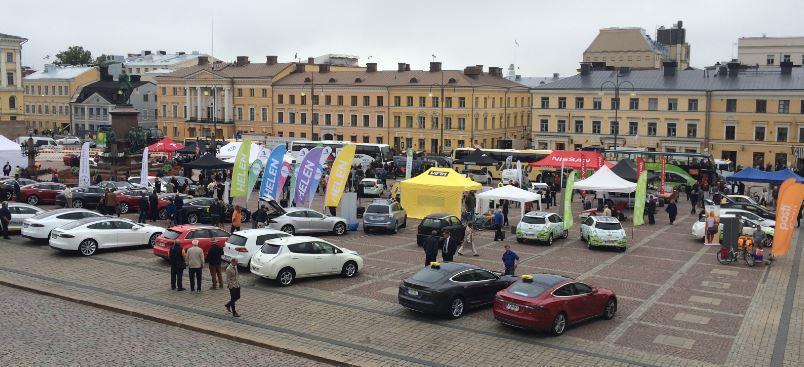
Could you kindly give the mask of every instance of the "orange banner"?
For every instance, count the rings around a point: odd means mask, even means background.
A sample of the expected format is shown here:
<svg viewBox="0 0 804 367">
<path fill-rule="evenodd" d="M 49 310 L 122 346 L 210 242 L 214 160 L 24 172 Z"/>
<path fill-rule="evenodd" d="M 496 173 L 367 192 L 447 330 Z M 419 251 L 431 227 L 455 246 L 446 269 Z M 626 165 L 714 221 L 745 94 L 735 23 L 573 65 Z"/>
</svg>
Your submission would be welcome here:
<svg viewBox="0 0 804 367">
<path fill-rule="evenodd" d="M 796 221 L 800 207 L 804 198 L 804 184 L 796 183 L 795 179 L 791 178 L 782 183 L 779 189 L 776 212 L 776 222 L 772 250 L 773 257 L 783 256 L 787 253 L 791 243 L 793 234 L 796 228 Z"/>
</svg>

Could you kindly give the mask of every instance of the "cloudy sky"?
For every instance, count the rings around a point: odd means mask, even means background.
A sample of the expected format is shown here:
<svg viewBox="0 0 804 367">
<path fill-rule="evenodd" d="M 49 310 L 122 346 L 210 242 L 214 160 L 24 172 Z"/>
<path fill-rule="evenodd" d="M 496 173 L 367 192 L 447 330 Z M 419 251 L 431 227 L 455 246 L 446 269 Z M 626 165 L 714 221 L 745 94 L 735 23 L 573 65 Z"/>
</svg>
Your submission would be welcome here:
<svg viewBox="0 0 804 367">
<path fill-rule="evenodd" d="M 545 0 L 516 1 L 444 0 L 328 0 L 285 1 L 205 0 L 117 2 L 86 0 L 80 2 L 28 0 L 23 9 L 11 17 L 3 17 L 0 32 L 29 38 L 23 50 L 24 63 L 38 69 L 48 60 L 43 59 L 71 45 L 82 45 L 94 54 L 122 54 L 144 50 L 191 51 L 211 52 L 214 38 L 214 56 L 229 61 L 242 54 L 264 63 L 265 55 L 278 55 L 281 61 L 290 61 L 297 52 L 302 59 L 327 53 L 345 53 L 360 56 L 360 62 L 378 62 L 381 68 L 395 68 L 397 62 L 408 62 L 414 68 L 425 68 L 433 55 L 448 68 L 462 68 L 467 65 L 504 66 L 516 62 L 519 74 L 530 76 L 547 76 L 557 71 L 563 75 L 574 73 L 583 51 L 594 38 L 599 28 L 633 26 L 645 28 L 653 37 L 657 27 L 683 20 L 691 50 L 692 65 L 700 67 L 736 56 L 736 40 L 742 36 L 804 36 L 803 7 L 800 0 L 771 0 L 762 2 L 743 0 L 717 1 L 713 0 L 617 1 Z M 214 19 L 214 36 L 210 30 Z"/>
</svg>

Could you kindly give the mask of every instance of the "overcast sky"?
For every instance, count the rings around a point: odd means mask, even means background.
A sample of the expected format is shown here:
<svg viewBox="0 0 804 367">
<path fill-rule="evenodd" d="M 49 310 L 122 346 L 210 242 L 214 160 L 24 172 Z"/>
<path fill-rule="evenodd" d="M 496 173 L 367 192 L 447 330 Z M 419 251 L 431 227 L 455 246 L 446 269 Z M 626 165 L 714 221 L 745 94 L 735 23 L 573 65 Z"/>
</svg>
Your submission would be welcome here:
<svg viewBox="0 0 804 367">
<path fill-rule="evenodd" d="M 120 2 L 85 0 L 79 2 L 28 0 L 20 10 L 2 18 L 0 32 L 29 38 L 23 49 L 23 62 L 37 69 L 48 61 L 43 58 L 73 45 L 85 46 L 95 56 L 102 54 L 122 54 L 144 50 L 191 51 L 211 52 L 213 39 L 211 28 L 214 19 L 214 56 L 229 61 L 240 55 L 248 55 L 252 61 L 264 62 L 266 55 L 278 55 L 280 61 L 290 61 L 296 52 L 302 59 L 327 53 L 345 53 L 359 56 L 361 64 L 376 61 L 381 68 L 396 69 L 396 62 L 407 62 L 414 68 L 426 68 L 433 55 L 448 68 L 462 68 L 467 65 L 503 66 L 516 62 L 519 74 L 527 76 L 548 76 L 557 71 L 563 76 L 574 73 L 585 49 L 603 27 L 641 26 L 653 37 L 658 26 L 669 26 L 682 19 L 691 48 L 691 65 L 699 67 L 736 57 L 736 40 L 742 36 L 804 36 L 804 5 L 798 0 L 749 1 L 745 0 L 716 1 L 712 0 L 619 1 L 543 0 L 518 1 L 376 0 L 351 1 L 345 0 L 265 1 L 217 0 L 151 1 Z"/>
</svg>

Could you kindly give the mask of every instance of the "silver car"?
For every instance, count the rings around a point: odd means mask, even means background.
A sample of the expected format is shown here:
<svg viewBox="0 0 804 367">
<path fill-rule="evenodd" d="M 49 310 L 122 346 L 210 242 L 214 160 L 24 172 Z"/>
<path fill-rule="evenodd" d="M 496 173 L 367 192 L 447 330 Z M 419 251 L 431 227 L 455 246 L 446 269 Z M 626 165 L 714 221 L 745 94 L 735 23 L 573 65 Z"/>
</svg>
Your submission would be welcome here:
<svg viewBox="0 0 804 367">
<path fill-rule="evenodd" d="M 320 233 L 331 232 L 337 235 L 342 235 L 346 233 L 346 219 L 340 217 L 328 216 L 314 210 L 306 208 L 285 208 L 282 214 L 269 220 L 269 228 L 283 231 L 292 235 L 299 233 Z"/>
<path fill-rule="evenodd" d="M 378 199 L 368 205 L 363 215 L 363 226 L 365 233 L 375 229 L 387 230 L 397 234 L 398 229 L 406 227 L 407 213 L 398 202 L 387 199 Z"/>
</svg>

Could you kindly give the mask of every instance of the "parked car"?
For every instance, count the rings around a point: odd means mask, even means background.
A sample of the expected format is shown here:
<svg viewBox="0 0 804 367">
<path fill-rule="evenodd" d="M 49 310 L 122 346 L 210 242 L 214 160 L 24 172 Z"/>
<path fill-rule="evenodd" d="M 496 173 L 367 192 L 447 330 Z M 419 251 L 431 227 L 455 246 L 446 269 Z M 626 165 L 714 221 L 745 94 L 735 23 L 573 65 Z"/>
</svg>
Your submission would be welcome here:
<svg viewBox="0 0 804 367">
<path fill-rule="evenodd" d="M 68 136 L 63 138 L 57 139 L 55 141 L 57 145 L 81 145 L 82 143 L 80 139 L 76 137 L 72 137 Z"/>
<path fill-rule="evenodd" d="M 87 256 L 93 255 L 100 249 L 150 245 L 154 245 L 158 236 L 166 230 L 164 228 L 146 224 L 139 224 L 124 218 L 98 217 L 94 218 L 86 218 L 72 222 L 54 229 L 50 234 L 49 247 L 64 251 L 77 251 L 80 255 Z"/>
<path fill-rule="evenodd" d="M 552 245 L 554 238 L 560 238 L 564 239 L 568 237 L 568 230 L 564 228 L 564 224 L 563 219 L 558 214 L 540 211 L 532 211 L 524 215 L 516 228 L 516 238 L 518 242 L 522 243 L 528 240 L 537 241 Z"/>
<path fill-rule="evenodd" d="M 433 230 L 437 231 L 440 235 L 444 229 L 450 231 L 450 236 L 455 238 L 460 245 L 463 241 L 466 227 L 457 216 L 450 214 L 431 214 L 423 218 L 417 229 L 417 244 L 422 247 L 425 236 L 430 236 Z"/>
<path fill-rule="evenodd" d="M 754 199 L 749 196 L 743 195 L 727 195 L 728 200 L 737 203 L 744 203 L 756 205 L 760 205 Z"/>
<path fill-rule="evenodd" d="M 43 204 L 48 204 L 55 203 L 56 196 L 66 188 L 66 185 L 59 183 L 39 182 L 21 187 L 20 192 L 22 200 L 32 205 Z"/>
<path fill-rule="evenodd" d="M 129 190 L 138 188 L 139 185 L 135 185 L 127 181 L 102 181 L 96 185 L 105 190 L 112 189 L 113 191 L 124 190 Z"/>
<path fill-rule="evenodd" d="M 152 176 L 148 176 L 147 181 L 148 183 L 146 187 L 150 191 L 154 190 L 156 178 L 158 177 Z M 140 183 L 140 176 L 131 176 L 133 177 L 129 177 L 127 181 L 133 185 L 138 187 L 141 186 Z"/>
<path fill-rule="evenodd" d="M 292 235 L 299 233 L 320 233 L 331 232 L 337 235 L 344 235 L 346 232 L 346 219 L 334 216 L 328 216 L 314 210 L 306 208 L 284 208 L 284 212 L 270 219 L 269 224 L 269 228 L 281 230 Z"/>
<path fill-rule="evenodd" d="M 14 195 L 14 188 L 13 181 L 16 179 L 13 177 L 7 177 L 3 178 L 0 178 L 0 197 L 7 201 L 12 200 Z M 39 181 L 24 178 L 20 178 L 16 180 L 20 186 L 20 187 L 32 184 Z"/>
<path fill-rule="evenodd" d="M 198 197 L 183 201 L 184 217 L 187 223 L 191 224 L 202 223 L 211 223 L 211 216 L 209 212 L 209 208 L 215 200 L 214 198 Z M 222 222 L 230 222 L 234 206 L 224 202 L 224 215 L 221 219 Z M 245 208 L 240 208 L 243 223 L 250 221 L 251 212 Z"/>
<path fill-rule="evenodd" d="M 611 247 L 616 248 L 621 251 L 626 251 L 627 239 L 626 233 L 618 219 L 610 216 L 588 216 L 581 224 L 581 239 L 585 241 L 590 249 L 598 247 Z"/>
<path fill-rule="evenodd" d="M 140 200 L 143 193 L 148 197 L 149 193 L 142 190 L 131 189 L 127 190 L 121 190 L 115 192 L 119 210 L 122 215 L 131 211 L 140 211 Z M 159 194 L 157 204 L 158 214 L 160 219 L 167 219 L 166 209 L 169 199 L 174 200 L 176 195 L 181 195 L 186 200 L 189 196 L 182 194 Z"/>
<path fill-rule="evenodd" d="M 468 170 L 464 172 L 467 176 L 467 177 L 476 182 L 487 185 L 491 185 L 492 177 L 488 171 L 484 169 L 479 170 Z"/>
<path fill-rule="evenodd" d="M 398 229 L 406 227 L 407 213 L 398 202 L 388 199 L 377 199 L 368 205 L 363 215 L 363 226 L 365 233 L 375 229 L 386 230 L 397 233 Z"/>
<path fill-rule="evenodd" d="M 759 223 L 765 226 L 771 227 L 775 227 L 775 220 L 765 218 L 755 213 L 746 210 L 730 208 L 722 208 L 714 212 L 719 216 L 728 215 L 739 215 L 744 218 L 746 218 Z"/>
<path fill-rule="evenodd" d="M 362 188 L 364 196 L 371 197 L 380 197 L 384 193 L 385 187 L 380 179 L 374 178 L 363 178 L 359 184 Z"/>
<path fill-rule="evenodd" d="M 605 288 L 593 287 L 581 282 L 563 276 L 550 274 L 529 274 L 512 284 L 507 288 L 497 293 L 493 308 L 494 318 L 501 322 L 515 327 L 548 331 L 555 336 L 561 335 L 565 332 L 567 325 L 598 317 L 609 320 L 615 317 L 618 305 L 616 294 L 611 290 Z"/>
<path fill-rule="evenodd" d="M 751 212 L 760 216 L 767 219 L 775 220 L 776 216 L 775 212 L 767 209 L 759 205 L 741 202 L 740 203 L 736 202 L 727 201 L 726 203 L 721 203 L 720 208 L 723 209 L 739 209 Z"/>
<path fill-rule="evenodd" d="M 102 215 L 94 211 L 77 208 L 67 208 L 65 209 L 57 209 L 37 214 L 24 220 L 22 226 L 21 235 L 26 238 L 36 241 L 41 241 L 48 240 L 51 231 L 55 228 L 72 222 L 78 220 L 91 217 L 101 217 Z"/>
<path fill-rule="evenodd" d="M 287 237 L 291 235 L 282 231 L 264 228 L 258 229 L 250 229 L 234 232 L 227 240 L 223 249 L 224 253 L 222 257 L 224 261 L 228 262 L 234 258 L 238 260 L 238 266 L 249 269 L 252 256 L 262 248 L 266 241 L 278 238 Z"/>
<path fill-rule="evenodd" d="M 11 214 L 11 219 L 9 223 L 9 231 L 21 231 L 24 220 L 34 217 L 36 215 L 44 212 L 44 210 L 38 207 L 29 204 L 14 202 L 9 202 L 8 207 Z"/>
<path fill-rule="evenodd" d="M 434 262 L 406 279 L 400 284 L 398 292 L 398 300 L 401 306 L 424 313 L 445 314 L 454 319 L 461 317 L 466 310 L 492 304 L 496 293 L 505 288 L 517 280 L 515 276 L 508 276 L 473 265 L 453 262 L 443 263 Z"/>
<path fill-rule="evenodd" d="M 756 230 L 756 225 L 761 225 L 762 230 L 765 234 L 766 239 L 765 246 L 770 247 L 775 232 L 774 227 L 763 225 L 760 222 L 744 217 L 742 219 L 742 225 L 741 234 L 746 235 L 752 235 Z M 706 216 L 702 216 L 697 221 L 693 223 L 691 232 L 694 237 L 701 240 L 705 239 Z M 718 233 L 722 241 L 723 231 L 723 224 L 719 223 L 718 229 L 719 229 Z M 734 217 L 734 214 L 725 214 L 720 216 L 720 218 L 730 217 Z"/>
<path fill-rule="evenodd" d="M 63 156 L 63 162 L 65 166 L 74 167 L 80 167 L 80 159 L 79 155 L 70 153 L 72 154 L 67 154 Z M 93 157 L 89 157 L 88 160 L 90 167 L 97 167 L 97 160 Z"/>
<path fill-rule="evenodd" d="M 97 186 L 89 186 L 87 187 L 70 189 L 73 197 L 72 204 L 73 208 L 97 208 L 99 205 L 106 192 L 105 190 Z M 66 205 L 66 199 L 63 193 L 58 193 L 55 198 L 55 204 L 65 208 Z"/>
<path fill-rule="evenodd" d="M 192 246 L 192 240 L 199 240 L 199 246 L 203 251 L 205 256 L 210 247 L 213 243 L 222 246 L 230 236 L 229 232 L 223 230 L 217 227 L 202 225 L 187 225 L 174 226 L 167 229 L 161 235 L 156 238 L 153 250 L 154 254 L 165 259 L 169 258 L 168 257 L 170 249 L 176 241 L 181 245 L 182 249 L 186 249 Z"/>
<path fill-rule="evenodd" d="M 281 286 L 289 286 L 296 278 L 300 278 L 336 274 L 349 278 L 356 276 L 363 267 L 363 259 L 354 251 L 334 245 L 319 238 L 304 236 L 290 236 L 268 240 L 252 258 L 250 268 L 252 273 L 263 278 L 274 279 Z"/>
</svg>

